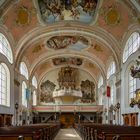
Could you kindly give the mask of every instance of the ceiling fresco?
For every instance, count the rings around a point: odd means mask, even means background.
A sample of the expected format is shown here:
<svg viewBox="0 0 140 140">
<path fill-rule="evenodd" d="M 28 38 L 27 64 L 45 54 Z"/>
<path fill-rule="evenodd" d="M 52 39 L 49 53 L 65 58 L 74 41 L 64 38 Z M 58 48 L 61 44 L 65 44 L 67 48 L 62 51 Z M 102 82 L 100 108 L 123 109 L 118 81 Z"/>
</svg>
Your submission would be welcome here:
<svg viewBox="0 0 140 140">
<path fill-rule="evenodd" d="M 41 76 L 41 74 L 45 72 L 51 70 L 49 69 L 53 68 L 52 63 L 51 61 L 46 61 L 48 62 L 45 62 L 39 65 L 35 70 L 37 74 L 37 75 Z"/>
<path fill-rule="evenodd" d="M 76 45 L 78 48 L 79 44 L 81 49 L 83 48 L 83 49 L 87 47 L 88 47 L 88 41 L 85 37 L 79 36 L 65 36 L 61 35 L 63 36 L 55 36 L 51 38 L 48 40 L 47 41 L 47 47 L 51 49 L 57 50 L 66 48 L 71 47 L 76 48 Z"/>
<path fill-rule="evenodd" d="M 128 9 L 125 4 L 124 6 L 122 1 L 108 0 L 110 1 L 103 1 L 102 6 L 100 10 L 100 18 L 98 20 L 98 24 L 104 29 L 109 31 L 107 32 L 111 32 L 113 36 L 117 37 L 115 38 L 120 40 L 122 39 L 122 35 L 126 30 L 129 25 L 130 22 L 134 22 L 134 15 L 130 12 L 132 12 L 132 9 Z"/>
<path fill-rule="evenodd" d="M 99 44 L 97 41 L 96 43 L 93 39 L 93 41 L 91 41 L 91 47 L 86 50 L 91 54 L 95 54 L 97 58 L 99 58 L 101 61 L 106 63 L 109 57 L 113 55 L 111 49 L 108 49 L 110 48 L 103 46 L 105 45 Z"/>
<path fill-rule="evenodd" d="M 53 23 L 57 21 L 78 21 L 86 23 L 88 23 L 92 22 L 95 14 L 96 8 L 97 10 L 97 5 L 99 0 L 38 0 L 39 9 L 40 11 L 41 17 L 45 24 L 46 23 Z"/>
<path fill-rule="evenodd" d="M 30 16 L 31 18 L 30 11 L 28 10 L 29 9 L 23 6 L 22 6 L 18 8 L 16 14 L 17 12 L 17 16 L 16 21 L 17 25 L 22 25 L 20 26 L 28 25 L 30 22 L 31 19 Z"/>
<path fill-rule="evenodd" d="M 100 7 L 97 6 L 97 15 L 96 25 L 94 26 L 98 26 L 105 30 L 111 34 L 117 39 L 121 40 L 124 33 L 127 29 L 129 25 L 138 22 L 140 22 L 140 18 L 133 14 L 137 12 L 133 7 L 133 11 L 131 7 L 127 7 L 126 3 L 121 1 L 112 0 L 106 1 L 108 0 L 104 0 L 102 3 L 98 0 L 97 3 Z M 31 31 L 37 27 L 42 27 L 42 25 L 38 17 L 40 12 L 39 11 L 38 0 L 36 0 L 37 4 L 34 4 L 34 1 L 30 1 L 26 2 L 25 0 L 21 0 L 19 1 L 15 1 L 15 3 L 8 9 L 6 11 L 0 18 L 0 23 L 7 27 L 9 31 L 12 35 L 16 42 L 16 43 L 27 33 Z M 92 0 L 83 0 L 84 3 L 92 2 Z M 79 24 L 82 22 L 74 22 L 74 24 Z M 72 26 L 73 22 L 69 22 L 69 25 Z M 49 0 L 51 4 L 55 0 Z M 65 22 L 61 22 L 59 25 L 65 24 Z M 75 0 L 74 1 L 78 2 L 80 1 L 81 2 L 82 0 Z M 52 24 L 49 24 L 46 28 L 48 27 L 50 29 L 49 25 L 52 26 Z M 87 24 L 85 24 L 85 25 L 88 29 L 90 26 L 86 26 Z M 94 19 L 92 16 L 92 20 L 94 21 Z M 23 14 L 25 16 L 20 16 Z M 58 27 L 57 31 L 60 28 Z M 47 2 L 47 0 L 44 0 L 45 1 Z M 39 0 L 42 1 L 44 1 L 43 0 Z M 57 3 L 58 0 L 56 0 Z M 73 2 L 72 0 L 70 1 Z"/>
<path fill-rule="evenodd" d="M 7 9 L 5 16 L 4 14 L 2 18 L 4 19 L 3 23 L 8 29 L 12 34 L 16 42 L 16 43 L 26 34 L 31 30 L 36 27 L 37 23 L 38 23 L 36 14 L 37 12 L 34 6 L 32 1 L 28 1 L 28 2 L 24 0 L 20 0 L 20 1 L 17 2 L 17 1 L 13 4 L 14 5 L 10 7 L 8 11 Z M 11 1 L 13 0 L 9 0 Z"/>
<path fill-rule="evenodd" d="M 94 74 L 94 77 L 97 78 L 99 74 L 100 76 L 101 72 L 101 71 L 97 65 L 92 62 L 91 62 L 87 60 L 85 60 L 82 66 L 83 68 L 88 69 L 88 71 L 92 74 Z"/>
<path fill-rule="evenodd" d="M 29 63 L 32 64 L 36 59 L 37 58 L 42 55 L 46 53 L 47 51 L 46 47 L 45 49 L 45 44 L 41 43 L 43 42 L 43 40 L 39 40 L 41 41 L 36 44 L 31 44 L 33 45 L 27 47 L 29 48 L 25 50 L 24 55 L 24 56 L 28 58 Z"/>
<path fill-rule="evenodd" d="M 57 58 L 52 59 L 52 61 L 55 66 L 60 65 L 74 65 L 78 66 L 82 65 L 83 61 L 81 58 L 71 57 L 65 58 L 67 57 L 60 57 L 62 58 L 59 57 Z"/>
</svg>

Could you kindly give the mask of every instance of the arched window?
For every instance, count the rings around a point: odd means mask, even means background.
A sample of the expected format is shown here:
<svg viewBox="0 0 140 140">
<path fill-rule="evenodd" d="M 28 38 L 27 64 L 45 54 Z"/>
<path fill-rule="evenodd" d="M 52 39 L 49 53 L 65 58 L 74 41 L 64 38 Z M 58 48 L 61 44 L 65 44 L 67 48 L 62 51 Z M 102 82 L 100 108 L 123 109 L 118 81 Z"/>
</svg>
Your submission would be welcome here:
<svg viewBox="0 0 140 140">
<path fill-rule="evenodd" d="M 13 57 L 11 48 L 9 43 L 5 36 L 1 33 L 0 34 L 0 53 L 1 53 L 6 56 L 10 63 L 13 63 Z"/>
<path fill-rule="evenodd" d="M 103 84 L 103 77 L 101 75 L 98 82 L 98 88 L 100 88 Z"/>
<path fill-rule="evenodd" d="M 127 79 L 129 79 L 128 83 L 128 87 L 129 95 L 128 93 L 129 104 L 131 102 L 131 98 L 134 98 L 135 97 L 136 85 L 136 78 L 134 78 L 131 76 L 131 72 L 129 72 L 129 78 Z"/>
<path fill-rule="evenodd" d="M 27 107 L 27 99 L 26 94 L 27 86 L 25 82 L 23 80 L 22 87 L 22 105 L 26 107 Z"/>
<path fill-rule="evenodd" d="M 7 68 L 6 64 L 2 63 L 0 65 L 0 105 L 10 106 L 10 73 L 8 67 Z"/>
<path fill-rule="evenodd" d="M 115 68 L 116 70 L 115 63 L 114 61 L 111 63 L 110 64 L 107 71 L 107 79 L 109 79 L 109 77 L 115 73 Z"/>
<path fill-rule="evenodd" d="M 24 77 L 25 75 L 25 77 L 28 81 L 28 70 L 26 64 L 23 62 L 21 62 L 20 65 L 20 72 Z"/>
<path fill-rule="evenodd" d="M 37 104 L 37 98 L 36 91 L 34 91 L 33 94 L 33 106 L 36 106 Z"/>
<path fill-rule="evenodd" d="M 111 95 L 110 100 L 111 105 L 113 105 L 114 99 L 114 91 L 115 93 L 114 85 L 112 83 L 110 87 L 111 87 L 111 94 L 110 97 Z"/>
<path fill-rule="evenodd" d="M 140 46 L 140 34 L 136 32 L 134 32 L 129 38 L 127 42 L 126 41 L 126 45 L 123 53 L 123 63 L 126 62 L 126 61 L 130 55 L 137 51 Z"/>
<path fill-rule="evenodd" d="M 35 76 L 33 76 L 32 80 L 32 84 L 37 90 L 37 80 Z"/>
</svg>

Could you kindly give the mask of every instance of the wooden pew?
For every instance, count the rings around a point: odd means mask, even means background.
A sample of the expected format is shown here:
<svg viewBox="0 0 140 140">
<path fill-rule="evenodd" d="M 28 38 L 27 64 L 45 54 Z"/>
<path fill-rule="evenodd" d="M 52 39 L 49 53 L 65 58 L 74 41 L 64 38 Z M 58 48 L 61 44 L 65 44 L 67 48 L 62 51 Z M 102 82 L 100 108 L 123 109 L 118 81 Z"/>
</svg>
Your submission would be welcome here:
<svg viewBox="0 0 140 140">
<path fill-rule="evenodd" d="M 21 139 L 28 140 L 52 140 L 55 136 L 59 130 L 60 129 L 60 125 L 58 124 L 36 124 L 34 125 L 23 126 L 13 127 L 9 127 L 5 128 L 7 127 L 0 128 L 0 140 L 17 140 L 19 139 L 23 140 Z M 20 135 L 21 137 L 21 138 L 19 137 Z"/>
<path fill-rule="evenodd" d="M 114 140 L 116 135 L 117 136 L 118 134 L 121 139 L 122 140 L 127 140 L 127 138 L 130 137 L 132 139 L 140 139 L 140 127 L 128 126 L 113 125 L 109 125 L 105 124 L 106 125 L 96 124 L 75 124 L 75 128 L 79 133 L 83 140 L 112 140 L 114 136 Z M 128 133 L 130 135 L 127 137 Z"/>
<path fill-rule="evenodd" d="M 97 140 L 140 140 L 140 134 L 122 134 L 124 133 L 118 134 L 105 134 L 105 132 L 102 138 L 98 138 Z"/>
<path fill-rule="evenodd" d="M 32 129 L 26 129 L 28 128 L 25 129 L 18 127 L 13 128 L 15 127 L 11 128 L 7 128 L 9 129 L 5 128 L 0 128 L 0 140 L 5 140 L 3 139 L 8 140 L 12 140 L 10 139 L 15 140 L 17 140 L 22 138 L 23 136 L 24 140 L 40 140 L 42 138 L 43 134 L 41 130 L 40 129 L 36 130 L 35 129 L 31 130 Z"/>
</svg>

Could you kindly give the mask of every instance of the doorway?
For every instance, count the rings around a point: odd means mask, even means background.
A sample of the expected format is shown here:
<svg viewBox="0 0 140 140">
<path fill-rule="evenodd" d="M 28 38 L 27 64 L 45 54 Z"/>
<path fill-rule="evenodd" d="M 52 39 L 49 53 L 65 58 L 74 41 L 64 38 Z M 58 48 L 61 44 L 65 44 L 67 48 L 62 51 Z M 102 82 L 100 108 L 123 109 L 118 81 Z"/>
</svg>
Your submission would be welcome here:
<svg viewBox="0 0 140 140">
<path fill-rule="evenodd" d="M 60 120 L 61 128 L 72 128 L 74 124 L 74 114 L 72 113 L 62 113 L 60 116 Z"/>
</svg>

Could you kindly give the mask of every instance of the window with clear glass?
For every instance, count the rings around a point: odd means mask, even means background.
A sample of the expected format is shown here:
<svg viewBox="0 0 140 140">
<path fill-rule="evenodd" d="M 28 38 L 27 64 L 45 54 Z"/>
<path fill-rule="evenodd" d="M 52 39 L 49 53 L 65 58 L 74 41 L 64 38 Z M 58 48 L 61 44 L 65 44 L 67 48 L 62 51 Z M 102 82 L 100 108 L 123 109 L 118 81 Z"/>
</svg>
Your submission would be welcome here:
<svg viewBox="0 0 140 140">
<path fill-rule="evenodd" d="M 107 79 L 109 79 L 109 77 L 115 73 L 115 68 L 116 70 L 115 66 L 115 62 L 114 61 L 111 63 L 110 64 L 107 71 Z"/>
<path fill-rule="evenodd" d="M 35 76 L 33 76 L 32 80 L 32 84 L 36 89 L 37 87 L 37 80 Z"/>
<path fill-rule="evenodd" d="M 5 56 L 6 56 L 9 62 L 12 63 L 13 63 L 13 57 L 11 48 L 9 43 L 5 36 L 1 33 L 0 34 L 0 53 L 1 53 Z"/>
<path fill-rule="evenodd" d="M 37 98 L 36 91 L 34 91 L 33 94 L 33 106 L 36 106 L 37 104 Z"/>
<path fill-rule="evenodd" d="M 99 95 L 98 99 L 99 97 L 99 105 L 103 105 L 103 97 L 102 93 L 98 93 Z"/>
<path fill-rule="evenodd" d="M 0 65 L 0 105 L 10 106 L 10 73 L 8 67 L 7 68 L 6 64 L 2 63 Z"/>
<path fill-rule="evenodd" d="M 26 94 L 27 86 L 25 82 L 23 80 L 22 87 L 22 105 L 26 107 L 27 107 L 27 99 Z"/>
<path fill-rule="evenodd" d="M 103 77 L 101 75 L 98 82 L 98 88 L 100 88 L 103 84 Z"/>
<path fill-rule="evenodd" d="M 123 53 L 123 63 L 125 63 L 129 56 L 135 52 L 137 51 L 140 46 L 140 34 L 136 32 L 134 32 L 129 38 L 127 42 L 126 41 L 126 45 Z"/>
<path fill-rule="evenodd" d="M 20 74 L 24 76 L 25 76 L 25 77 L 28 81 L 28 70 L 26 64 L 23 62 L 21 62 L 20 65 Z"/>
<path fill-rule="evenodd" d="M 129 88 L 128 87 L 129 91 L 129 104 L 131 102 L 131 98 L 134 98 L 135 97 L 136 85 L 136 78 L 134 78 L 131 76 L 131 72 L 129 72 L 129 80 L 128 84 Z"/>
<path fill-rule="evenodd" d="M 113 104 L 114 93 L 115 89 L 114 91 L 114 85 L 112 83 L 111 88 L 111 96 L 110 94 L 111 97 L 110 99 L 112 106 Z"/>
</svg>

